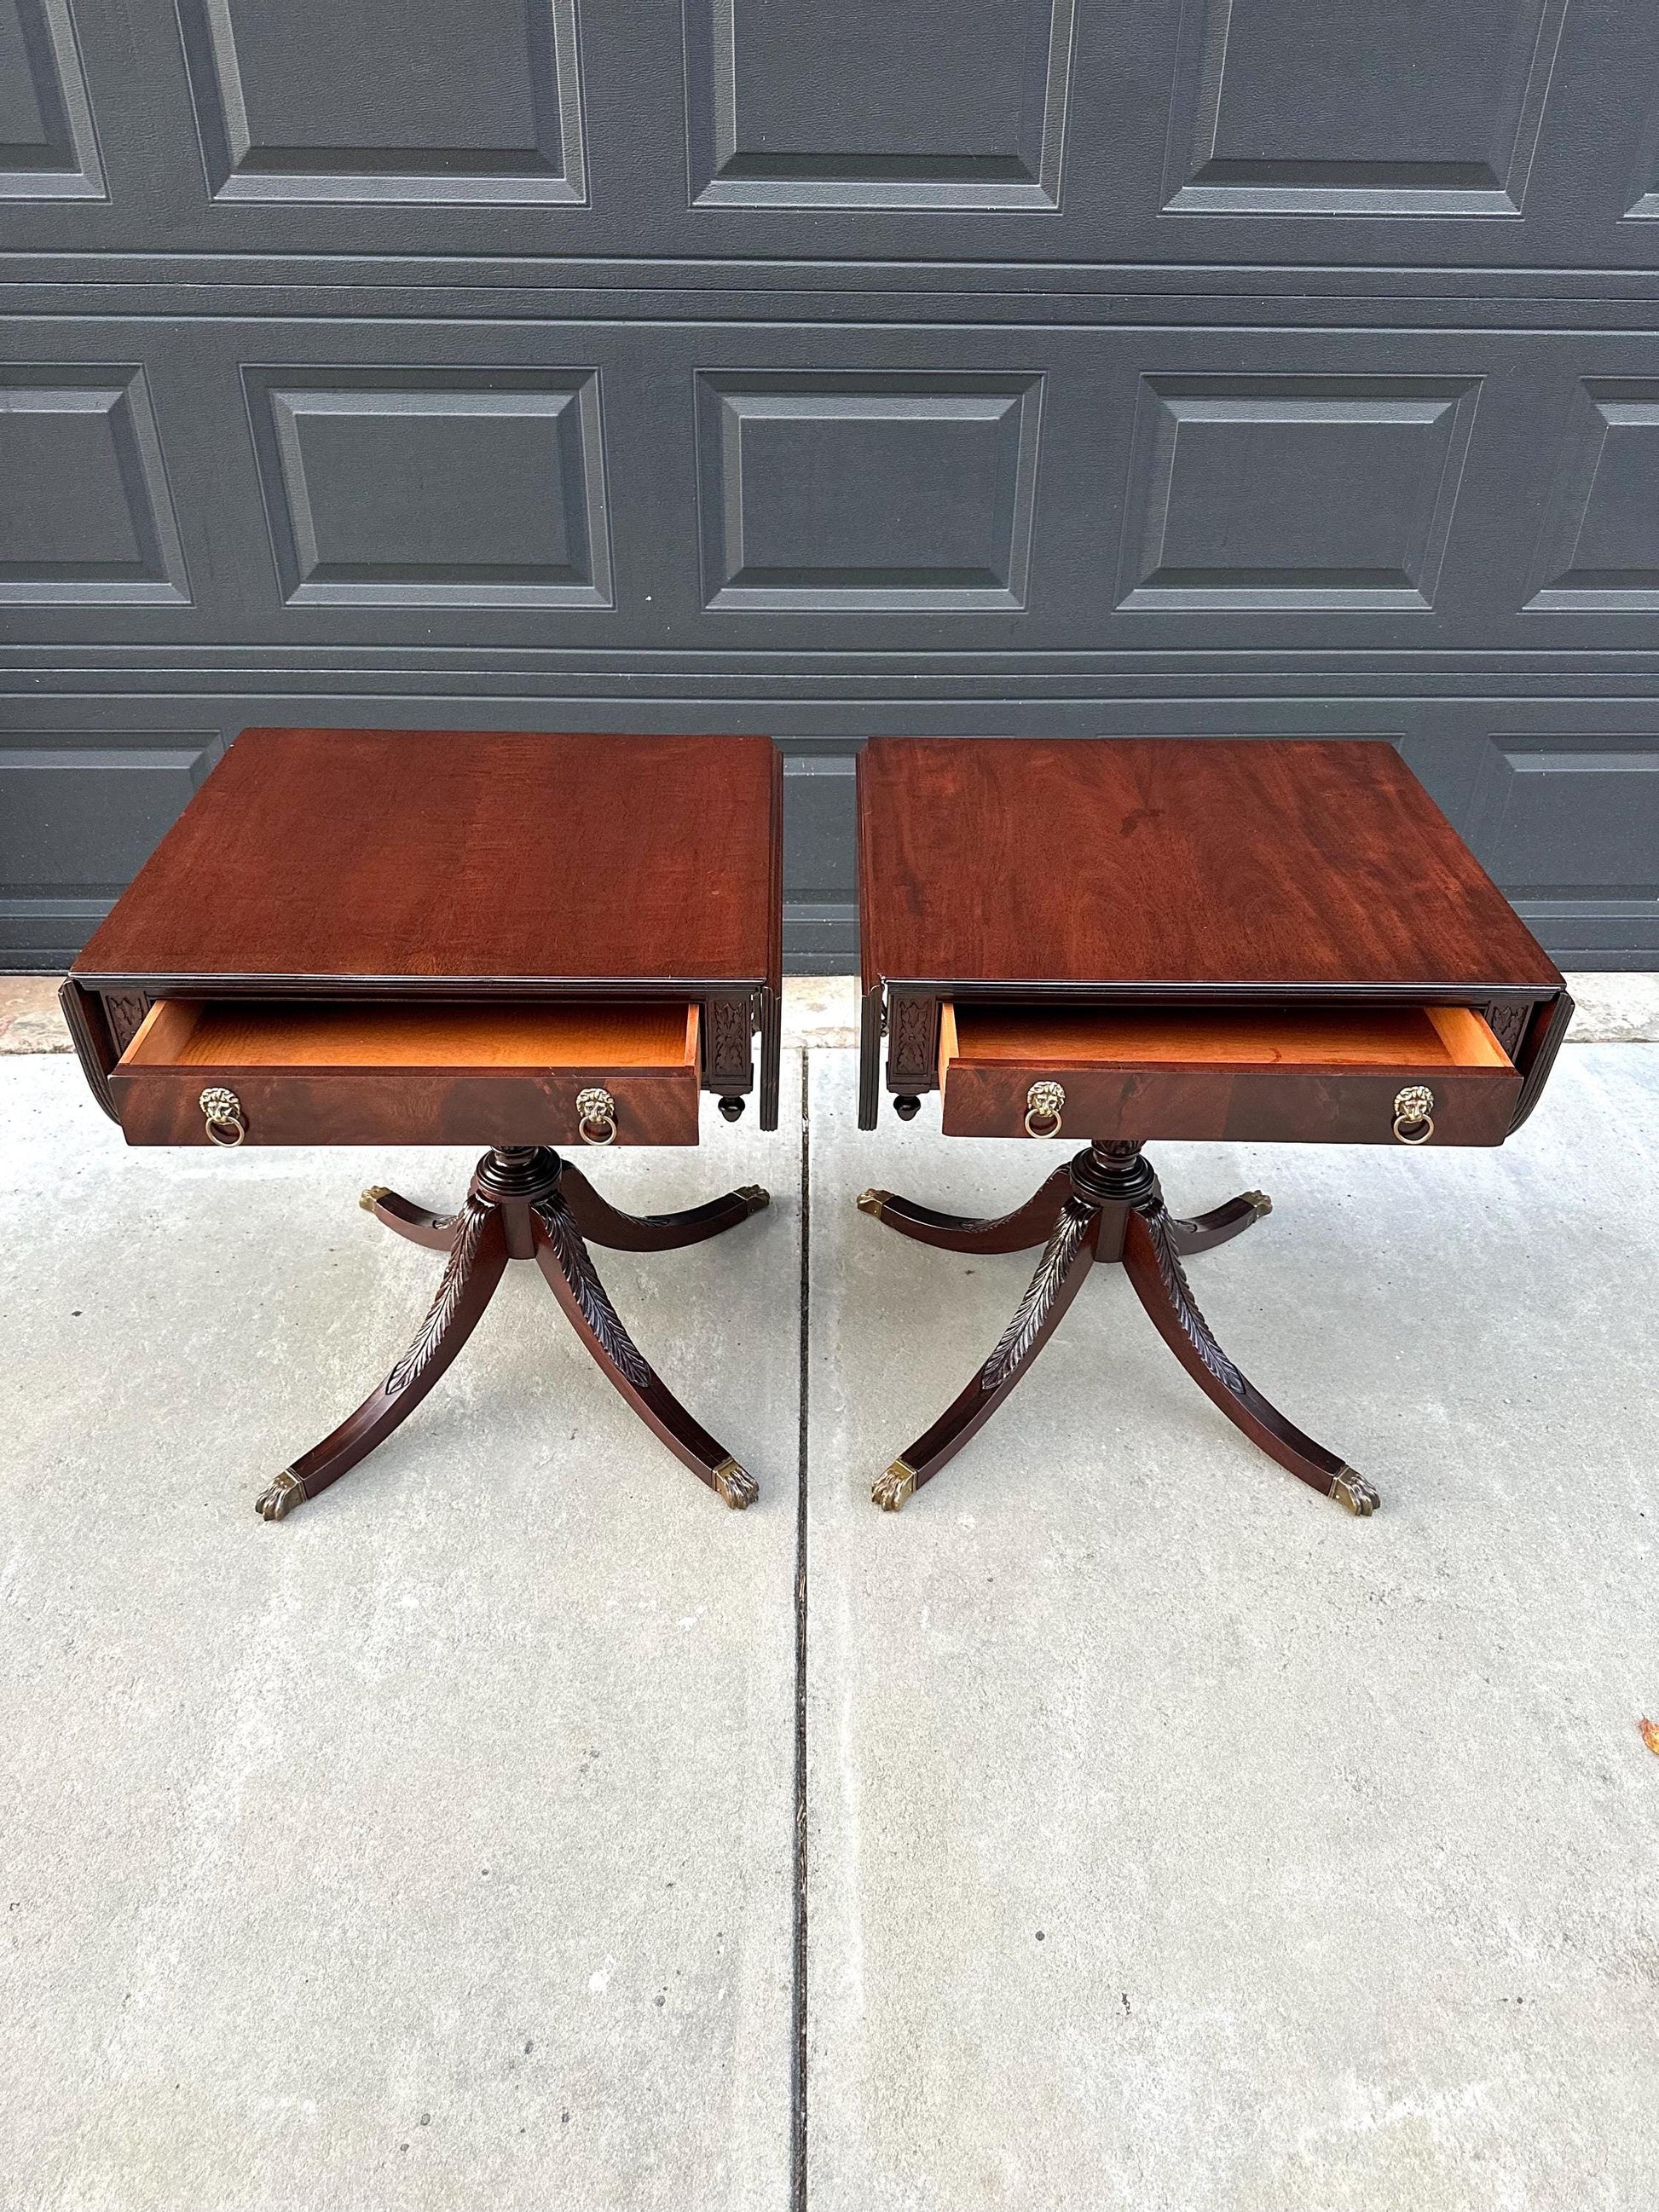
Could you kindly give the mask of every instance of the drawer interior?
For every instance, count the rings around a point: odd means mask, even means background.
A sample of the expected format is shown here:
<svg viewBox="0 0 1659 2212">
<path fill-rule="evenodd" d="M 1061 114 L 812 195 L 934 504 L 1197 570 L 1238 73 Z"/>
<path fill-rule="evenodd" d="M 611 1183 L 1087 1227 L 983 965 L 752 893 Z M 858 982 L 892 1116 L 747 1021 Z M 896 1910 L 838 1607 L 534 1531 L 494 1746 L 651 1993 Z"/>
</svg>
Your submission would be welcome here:
<svg viewBox="0 0 1659 2212">
<path fill-rule="evenodd" d="M 545 1004 L 489 1001 L 409 1003 L 161 1000 L 152 1008 L 118 1063 L 121 1073 L 175 1068 L 305 1068 L 320 1071 L 418 1069 L 616 1072 L 697 1068 L 699 1010 L 696 1003 L 659 1001 Z"/>
<path fill-rule="evenodd" d="M 1081 1070 L 1097 1066 L 1392 1068 L 1512 1068 L 1484 1017 L 1459 1006 L 1170 1006 L 1043 1010 L 956 1003 L 941 1009 L 940 1082 L 951 1063 Z"/>
</svg>

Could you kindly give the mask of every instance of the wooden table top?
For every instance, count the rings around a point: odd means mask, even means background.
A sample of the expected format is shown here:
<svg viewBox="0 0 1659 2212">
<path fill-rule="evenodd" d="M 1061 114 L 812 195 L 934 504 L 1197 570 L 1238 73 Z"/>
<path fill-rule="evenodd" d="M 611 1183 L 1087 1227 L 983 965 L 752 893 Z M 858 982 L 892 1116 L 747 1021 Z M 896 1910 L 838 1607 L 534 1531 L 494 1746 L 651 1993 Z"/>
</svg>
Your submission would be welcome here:
<svg viewBox="0 0 1659 2212">
<path fill-rule="evenodd" d="M 890 981 L 1231 988 L 1528 988 L 1559 991 L 1560 975 L 1392 745 L 1375 741 L 1183 739 L 876 739 L 859 759 L 860 889 L 864 987 Z"/>
<path fill-rule="evenodd" d="M 779 983 L 781 980 L 781 758 L 769 738 L 321 729 L 246 730 L 208 779 L 74 965 L 77 980 L 270 979 Z"/>
</svg>

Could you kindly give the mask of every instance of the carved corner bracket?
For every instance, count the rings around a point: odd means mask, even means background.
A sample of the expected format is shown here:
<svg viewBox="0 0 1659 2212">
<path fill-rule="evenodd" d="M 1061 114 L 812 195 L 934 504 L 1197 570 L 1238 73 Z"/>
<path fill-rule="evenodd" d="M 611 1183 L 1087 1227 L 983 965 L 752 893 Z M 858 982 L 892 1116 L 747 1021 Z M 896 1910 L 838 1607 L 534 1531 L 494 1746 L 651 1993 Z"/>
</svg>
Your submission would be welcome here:
<svg viewBox="0 0 1659 2212">
<path fill-rule="evenodd" d="M 937 1089 L 940 1004 L 933 992 L 918 993 L 890 988 L 888 995 L 888 1026 L 887 1088 L 890 1091 L 911 1095 Z"/>
<path fill-rule="evenodd" d="M 708 994 L 704 1001 L 706 1018 L 703 1078 L 706 1087 L 726 1095 L 746 1094 L 754 1083 L 753 1036 L 762 1018 L 758 992 L 745 990 Z"/>
</svg>

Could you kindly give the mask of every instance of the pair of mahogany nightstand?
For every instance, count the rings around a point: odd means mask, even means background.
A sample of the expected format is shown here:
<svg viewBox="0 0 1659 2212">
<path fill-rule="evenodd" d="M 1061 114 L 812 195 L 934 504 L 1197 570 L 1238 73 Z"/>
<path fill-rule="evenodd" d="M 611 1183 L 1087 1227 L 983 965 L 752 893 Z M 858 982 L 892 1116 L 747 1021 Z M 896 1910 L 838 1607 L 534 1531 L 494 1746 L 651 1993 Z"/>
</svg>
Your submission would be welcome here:
<svg viewBox="0 0 1659 2212">
<path fill-rule="evenodd" d="M 636 1217 L 616 1210 L 554 1146 L 696 1143 L 702 1091 L 735 1121 L 758 1083 L 762 1127 L 777 1127 L 781 974 L 781 758 L 768 739 L 260 729 L 240 737 L 74 964 L 62 1000 L 88 1083 L 132 1144 L 485 1144 L 461 1208 L 441 1217 L 378 1186 L 362 1202 L 386 1227 L 448 1255 L 434 1304 L 412 1343 L 366 1403 L 260 1493 L 258 1511 L 275 1521 L 336 1480 L 399 1425 L 459 1352 L 513 1257 L 534 1260 L 589 1352 L 648 1425 L 732 1507 L 751 1502 L 756 1482 L 665 1387 L 616 1314 L 587 1248 L 663 1250 L 720 1234 L 768 1205 L 753 1186 L 676 1214 Z M 1088 1141 L 1011 1216 L 974 1221 L 872 1190 L 858 1205 L 900 1233 L 957 1251 L 1042 1250 L 1032 1283 L 999 1344 L 955 1402 L 875 1483 L 876 1502 L 895 1510 L 986 1422 L 1030 1366 L 1096 1261 L 1121 1261 L 1152 1320 L 1201 1389 L 1272 1457 L 1356 1513 L 1370 1512 L 1376 1492 L 1267 1401 L 1218 1346 L 1192 1296 L 1182 1261 L 1236 1236 L 1270 1209 L 1255 1192 L 1189 1220 L 1170 1215 L 1142 1146 L 1156 1138 L 1498 1146 L 1535 1103 L 1572 1010 L 1561 977 L 1390 746 L 1364 742 L 880 739 L 859 761 L 859 848 L 863 979 L 860 1125 L 873 1127 L 882 1079 L 907 1118 L 938 1088 L 945 1134 Z"/>
</svg>

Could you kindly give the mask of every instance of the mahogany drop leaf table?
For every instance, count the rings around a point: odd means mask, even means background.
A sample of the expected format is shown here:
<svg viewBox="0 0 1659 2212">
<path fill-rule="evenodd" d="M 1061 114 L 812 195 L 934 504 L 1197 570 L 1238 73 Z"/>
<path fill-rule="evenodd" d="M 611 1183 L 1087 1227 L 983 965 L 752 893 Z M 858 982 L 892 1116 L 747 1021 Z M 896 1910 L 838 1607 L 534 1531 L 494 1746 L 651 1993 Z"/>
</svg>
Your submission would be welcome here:
<svg viewBox="0 0 1659 2212">
<path fill-rule="evenodd" d="M 1097 1262 L 1121 1262 L 1153 1325 L 1197 1385 L 1239 1429 L 1293 1474 L 1359 1516 L 1380 1503 L 1372 1484 L 1282 1414 L 1221 1347 L 1197 1303 L 1183 1263 L 1248 1230 L 1272 1210 L 1255 1190 L 1190 1219 L 1171 1214 L 1143 1146 L 1154 1139 L 1499 1146 L 1535 1105 L 1573 1009 L 1559 974 L 1394 748 L 1382 741 L 872 739 L 858 762 L 859 869 L 863 981 L 860 1123 L 874 1127 L 882 1077 L 902 1119 L 939 1090 L 943 1133 L 1043 1142 L 1072 1132 L 1090 1140 L 1022 1206 L 999 1219 L 952 1216 L 876 1188 L 857 1203 L 897 1233 L 959 1253 L 1042 1249 L 1034 1278 L 1006 1331 L 957 1399 L 874 1482 L 874 1502 L 895 1511 L 984 1425 L 1027 1372 Z"/>
<path fill-rule="evenodd" d="M 276 1475 L 256 1500 L 264 1518 L 279 1520 L 334 1481 L 398 1427 L 458 1356 L 513 1257 L 535 1261 L 578 1337 L 621 1395 L 678 1457 L 733 1509 L 757 1496 L 755 1480 L 679 1401 L 635 1344 L 605 1291 L 587 1247 L 662 1251 L 722 1233 L 768 1205 L 768 1193 L 750 1186 L 678 1213 L 633 1217 L 610 1205 L 555 1145 L 696 1144 L 702 1091 L 734 1120 L 758 1081 L 763 1127 L 777 1127 L 781 974 L 781 757 L 768 739 L 270 728 L 241 734 L 74 963 L 61 1002 L 93 1093 L 133 1145 L 485 1145 L 459 1209 L 440 1215 L 377 1185 L 363 1194 L 363 1207 L 392 1231 L 447 1255 L 430 1311 L 383 1382 L 331 1435 Z"/>
</svg>

